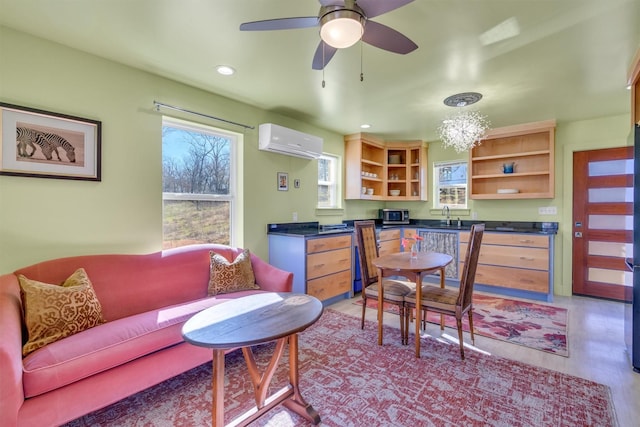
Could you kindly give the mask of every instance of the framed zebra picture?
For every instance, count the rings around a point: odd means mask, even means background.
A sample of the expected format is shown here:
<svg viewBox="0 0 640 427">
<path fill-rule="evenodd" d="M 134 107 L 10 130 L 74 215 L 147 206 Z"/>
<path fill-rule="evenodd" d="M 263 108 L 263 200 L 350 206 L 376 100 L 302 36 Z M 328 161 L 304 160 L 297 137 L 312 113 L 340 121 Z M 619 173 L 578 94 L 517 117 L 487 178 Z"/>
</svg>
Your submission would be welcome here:
<svg viewBox="0 0 640 427">
<path fill-rule="evenodd" d="M 25 107 L 0 102 L 0 175 L 96 181 L 101 181 L 101 122 L 83 118 Z"/>
</svg>

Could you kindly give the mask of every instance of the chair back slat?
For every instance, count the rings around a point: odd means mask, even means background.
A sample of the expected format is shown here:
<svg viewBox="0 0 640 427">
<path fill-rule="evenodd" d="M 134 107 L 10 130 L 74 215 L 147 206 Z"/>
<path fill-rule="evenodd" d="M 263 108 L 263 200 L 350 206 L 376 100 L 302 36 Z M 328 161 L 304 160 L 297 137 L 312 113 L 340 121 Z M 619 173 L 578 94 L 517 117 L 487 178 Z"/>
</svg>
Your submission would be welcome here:
<svg viewBox="0 0 640 427">
<path fill-rule="evenodd" d="M 470 236 L 465 257 L 465 261 L 462 272 L 460 282 L 460 290 L 457 302 L 457 305 L 464 308 L 472 303 L 472 297 L 473 289 L 483 234 L 485 228 L 485 224 L 474 224 L 471 229 Z"/>
<path fill-rule="evenodd" d="M 375 225 L 375 221 L 366 220 L 368 221 L 355 221 L 354 226 L 358 245 L 359 261 L 363 287 L 365 287 L 378 281 L 377 269 L 373 263 L 373 259 L 378 258 L 378 250 Z"/>
</svg>

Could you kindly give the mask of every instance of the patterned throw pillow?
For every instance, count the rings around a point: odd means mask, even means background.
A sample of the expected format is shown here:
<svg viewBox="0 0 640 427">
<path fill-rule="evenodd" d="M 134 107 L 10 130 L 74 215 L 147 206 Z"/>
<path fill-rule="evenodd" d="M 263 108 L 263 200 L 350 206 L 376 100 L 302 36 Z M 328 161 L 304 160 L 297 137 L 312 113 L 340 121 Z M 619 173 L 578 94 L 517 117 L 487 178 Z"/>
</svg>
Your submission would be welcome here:
<svg viewBox="0 0 640 427">
<path fill-rule="evenodd" d="M 212 251 L 210 253 L 210 280 L 208 290 L 208 294 L 211 296 L 243 290 L 259 289 L 255 282 L 255 277 L 252 268 L 249 249 L 245 249 L 242 253 L 238 255 L 231 264 L 225 257 Z"/>
<path fill-rule="evenodd" d="M 19 274 L 19 278 L 24 314 L 24 319 L 28 332 L 28 341 L 23 347 L 23 357 L 48 344 L 103 323 L 102 309 L 91 283 L 84 269 L 80 268 L 60 285 L 49 284 L 29 279 Z"/>
</svg>

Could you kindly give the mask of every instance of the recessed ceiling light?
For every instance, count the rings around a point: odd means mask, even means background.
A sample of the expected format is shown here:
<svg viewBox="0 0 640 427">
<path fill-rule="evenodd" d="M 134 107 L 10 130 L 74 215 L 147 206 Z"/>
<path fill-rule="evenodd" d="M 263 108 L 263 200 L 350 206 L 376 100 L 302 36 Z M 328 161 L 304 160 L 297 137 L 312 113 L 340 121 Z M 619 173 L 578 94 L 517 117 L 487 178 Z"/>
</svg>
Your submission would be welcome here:
<svg viewBox="0 0 640 427">
<path fill-rule="evenodd" d="M 220 65 L 216 67 L 216 70 L 219 74 L 227 76 L 232 75 L 235 73 L 235 69 L 229 66 L 225 65 Z"/>
<path fill-rule="evenodd" d="M 359 126 L 361 127 L 360 128 L 364 129 L 368 129 L 372 126 L 369 124 L 363 124 Z"/>
</svg>

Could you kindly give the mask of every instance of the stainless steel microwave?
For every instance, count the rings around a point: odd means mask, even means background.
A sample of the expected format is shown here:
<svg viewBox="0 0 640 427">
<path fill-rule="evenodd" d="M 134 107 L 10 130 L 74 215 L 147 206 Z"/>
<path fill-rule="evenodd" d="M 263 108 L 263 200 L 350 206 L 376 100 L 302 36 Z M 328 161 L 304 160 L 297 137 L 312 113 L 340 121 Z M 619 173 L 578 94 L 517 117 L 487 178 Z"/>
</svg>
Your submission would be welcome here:
<svg viewBox="0 0 640 427">
<path fill-rule="evenodd" d="M 408 209 L 379 209 L 379 219 L 381 219 L 383 225 L 397 225 L 410 224 L 409 211 Z"/>
</svg>

